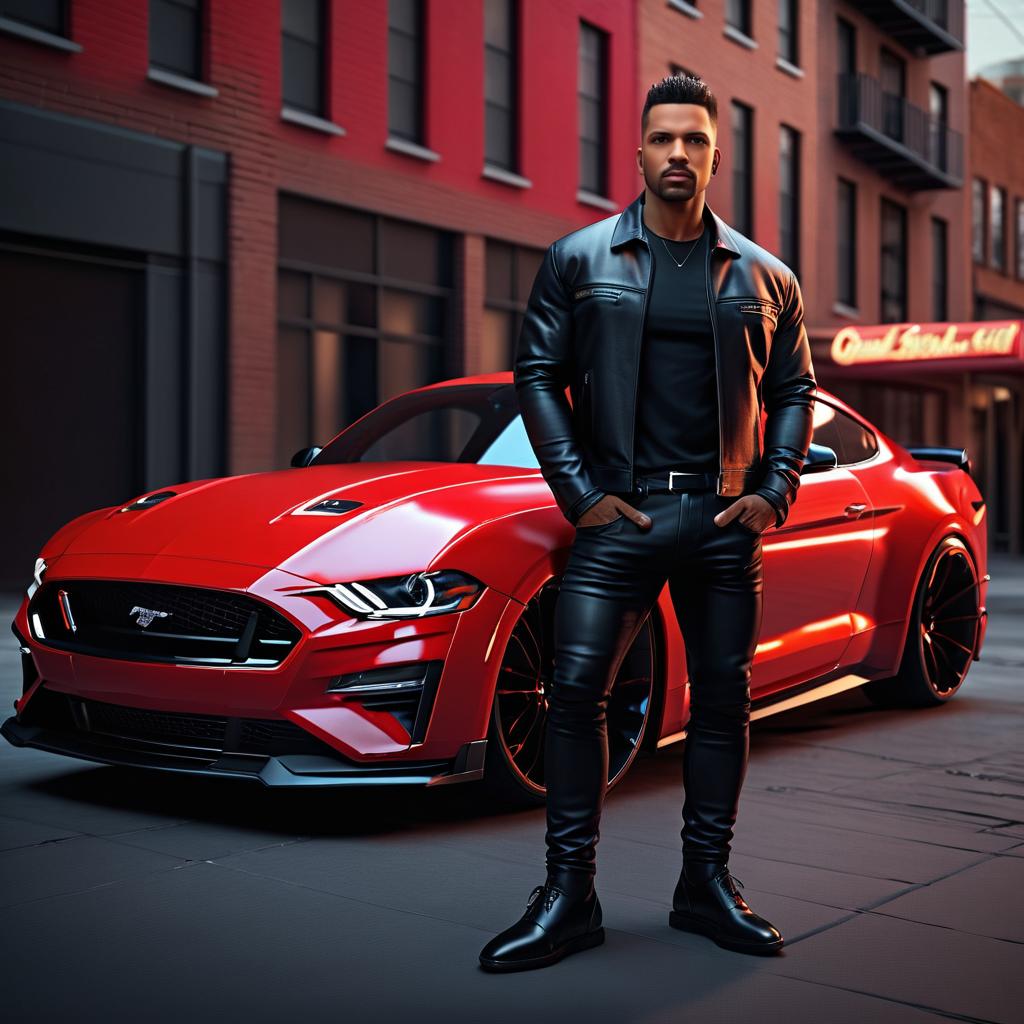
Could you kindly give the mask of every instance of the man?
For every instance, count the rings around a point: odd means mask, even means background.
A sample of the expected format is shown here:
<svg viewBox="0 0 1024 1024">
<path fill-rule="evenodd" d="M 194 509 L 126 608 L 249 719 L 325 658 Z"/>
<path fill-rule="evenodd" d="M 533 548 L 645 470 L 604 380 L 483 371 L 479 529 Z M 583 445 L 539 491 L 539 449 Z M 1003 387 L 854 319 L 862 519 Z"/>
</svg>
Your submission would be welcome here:
<svg viewBox="0 0 1024 1024">
<path fill-rule="evenodd" d="M 515 382 L 525 428 L 558 506 L 576 529 L 555 609 L 555 655 L 545 742 L 547 880 L 535 888 L 522 918 L 489 942 L 479 954 L 482 968 L 497 971 L 537 968 L 603 942 L 602 911 L 595 889 L 595 852 L 608 769 L 606 714 L 610 688 L 624 656 L 667 581 L 685 645 L 692 698 L 683 758 L 683 865 L 673 896 L 670 925 L 705 934 L 727 950 L 773 954 L 784 944 L 779 930 L 748 908 L 727 865 L 749 748 L 750 671 L 762 616 L 762 530 L 782 525 L 796 496 L 811 435 L 815 384 L 798 282 L 784 263 L 724 223 L 705 203 L 705 190 L 720 166 L 716 99 L 701 79 L 672 75 L 651 87 L 642 113 L 642 143 L 635 156 L 646 188 L 623 212 L 559 238 L 549 247 L 533 285 L 515 358 Z M 762 402 L 766 413 L 763 440 L 760 428 Z"/>
</svg>

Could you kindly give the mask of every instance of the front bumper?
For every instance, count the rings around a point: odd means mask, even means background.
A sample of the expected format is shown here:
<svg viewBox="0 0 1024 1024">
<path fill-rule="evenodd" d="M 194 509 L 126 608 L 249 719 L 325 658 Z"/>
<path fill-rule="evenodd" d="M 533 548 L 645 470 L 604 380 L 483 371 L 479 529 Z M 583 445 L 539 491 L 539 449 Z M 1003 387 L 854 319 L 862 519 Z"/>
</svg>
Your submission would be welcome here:
<svg viewBox="0 0 1024 1024">
<path fill-rule="evenodd" d="M 378 785 L 413 785 L 432 786 L 482 779 L 486 739 L 465 743 L 454 758 L 378 764 L 354 762 L 286 722 L 146 712 L 137 709 L 84 700 L 44 688 L 36 693 L 22 720 L 12 716 L 3 723 L 0 732 L 12 745 L 39 749 L 99 763 L 158 769 L 185 774 L 235 778 L 259 782 L 268 787 Z M 257 752 L 259 747 L 289 749 L 286 753 Z"/>
<path fill-rule="evenodd" d="M 228 589 L 254 596 L 285 612 L 302 630 L 302 640 L 281 665 L 268 669 L 188 666 L 95 656 L 90 652 L 61 650 L 40 640 L 27 619 L 28 601 L 23 601 L 12 625 L 22 653 L 24 683 L 16 714 L 0 730 L 9 742 L 100 762 L 254 779 L 269 785 L 339 785 L 403 783 L 429 786 L 483 777 L 483 751 L 494 681 L 519 605 L 489 587 L 474 607 L 460 613 L 410 621 L 360 621 L 338 614 L 330 602 L 294 594 L 310 582 L 280 571 L 224 564 L 206 567 L 200 579 L 193 559 L 64 556 L 49 574 L 52 579 L 142 579 Z M 80 705 L 93 704 L 126 715 L 220 721 L 225 743 L 217 749 L 193 749 L 194 738 L 178 750 L 174 731 L 105 729 L 102 736 L 68 711 L 54 724 L 36 701 L 48 693 Z M 427 672 L 422 689 L 394 695 L 331 689 L 338 679 L 365 675 L 371 682 L 414 665 Z M 273 730 L 301 732 L 303 743 L 256 751 L 229 742 L 242 722 Z"/>
</svg>

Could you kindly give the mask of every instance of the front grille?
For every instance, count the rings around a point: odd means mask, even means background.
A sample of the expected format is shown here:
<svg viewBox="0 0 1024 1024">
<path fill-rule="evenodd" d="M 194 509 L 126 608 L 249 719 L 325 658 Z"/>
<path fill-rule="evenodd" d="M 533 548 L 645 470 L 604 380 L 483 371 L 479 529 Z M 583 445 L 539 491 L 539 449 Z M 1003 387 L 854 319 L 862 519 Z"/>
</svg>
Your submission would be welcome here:
<svg viewBox="0 0 1024 1024">
<path fill-rule="evenodd" d="M 318 754 L 343 759 L 338 751 L 290 721 L 236 718 L 141 709 L 76 697 L 49 689 L 44 684 L 29 701 L 21 717 L 22 723 L 59 733 L 73 733 L 122 750 L 139 750 L 214 761 L 223 753 L 239 753 L 270 756 L 297 754 Z"/>
<path fill-rule="evenodd" d="M 130 581 L 62 580 L 44 582 L 29 604 L 28 613 L 38 638 L 50 646 L 110 658 L 234 667 L 272 667 L 281 663 L 300 640 L 300 630 L 269 605 L 243 594 L 181 585 Z"/>
</svg>

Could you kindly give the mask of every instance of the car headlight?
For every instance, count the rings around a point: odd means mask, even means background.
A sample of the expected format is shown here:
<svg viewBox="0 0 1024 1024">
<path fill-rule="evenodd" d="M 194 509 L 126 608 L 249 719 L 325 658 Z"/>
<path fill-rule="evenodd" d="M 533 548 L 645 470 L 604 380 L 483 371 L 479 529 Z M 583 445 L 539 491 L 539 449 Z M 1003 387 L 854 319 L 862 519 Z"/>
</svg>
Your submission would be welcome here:
<svg viewBox="0 0 1024 1024">
<path fill-rule="evenodd" d="M 437 570 L 384 578 L 319 586 L 298 591 L 303 594 L 320 594 L 328 597 L 345 610 L 360 618 L 379 619 L 421 617 L 465 610 L 473 605 L 484 588 L 483 584 L 472 576 L 457 570 Z"/>
<path fill-rule="evenodd" d="M 42 579 L 47 567 L 45 560 L 41 557 L 36 559 L 33 574 L 34 578 L 32 583 L 27 590 L 27 594 L 30 599 L 42 584 Z"/>
</svg>

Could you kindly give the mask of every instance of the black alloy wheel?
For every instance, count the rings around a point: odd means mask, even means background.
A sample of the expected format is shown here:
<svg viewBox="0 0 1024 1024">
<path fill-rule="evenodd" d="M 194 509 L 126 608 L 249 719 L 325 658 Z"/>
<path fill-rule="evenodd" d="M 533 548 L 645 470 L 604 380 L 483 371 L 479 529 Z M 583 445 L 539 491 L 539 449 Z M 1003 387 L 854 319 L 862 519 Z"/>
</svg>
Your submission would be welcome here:
<svg viewBox="0 0 1024 1024">
<path fill-rule="evenodd" d="M 561 580 L 554 578 L 546 583 L 525 607 L 510 636 L 499 671 L 489 727 L 484 780 L 486 790 L 503 802 L 515 805 L 538 806 L 545 804 L 544 755 L 548 703 L 553 679 L 554 659 L 554 612 Z M 653 616 L 648 615 L 625 655 L 613 682 L 607 713 L 609 760 L 609 790 L 626 775 L 641 746 L 651 713 L 656 662 Z"/>
<path fill-rule="evenodd" d="M 870 701 L 880 707 L 926 707 L 945 703 L 957 693 L 964 682 L 980 640 L 983 612 L 980 602 L 980 582 L 975 564 L 966 546 L 957 536 L 944 537 L 929 557 L 914 599 L 902 660 L 896 676 L 867 683 L 861 688 Z"/>
</svg>

